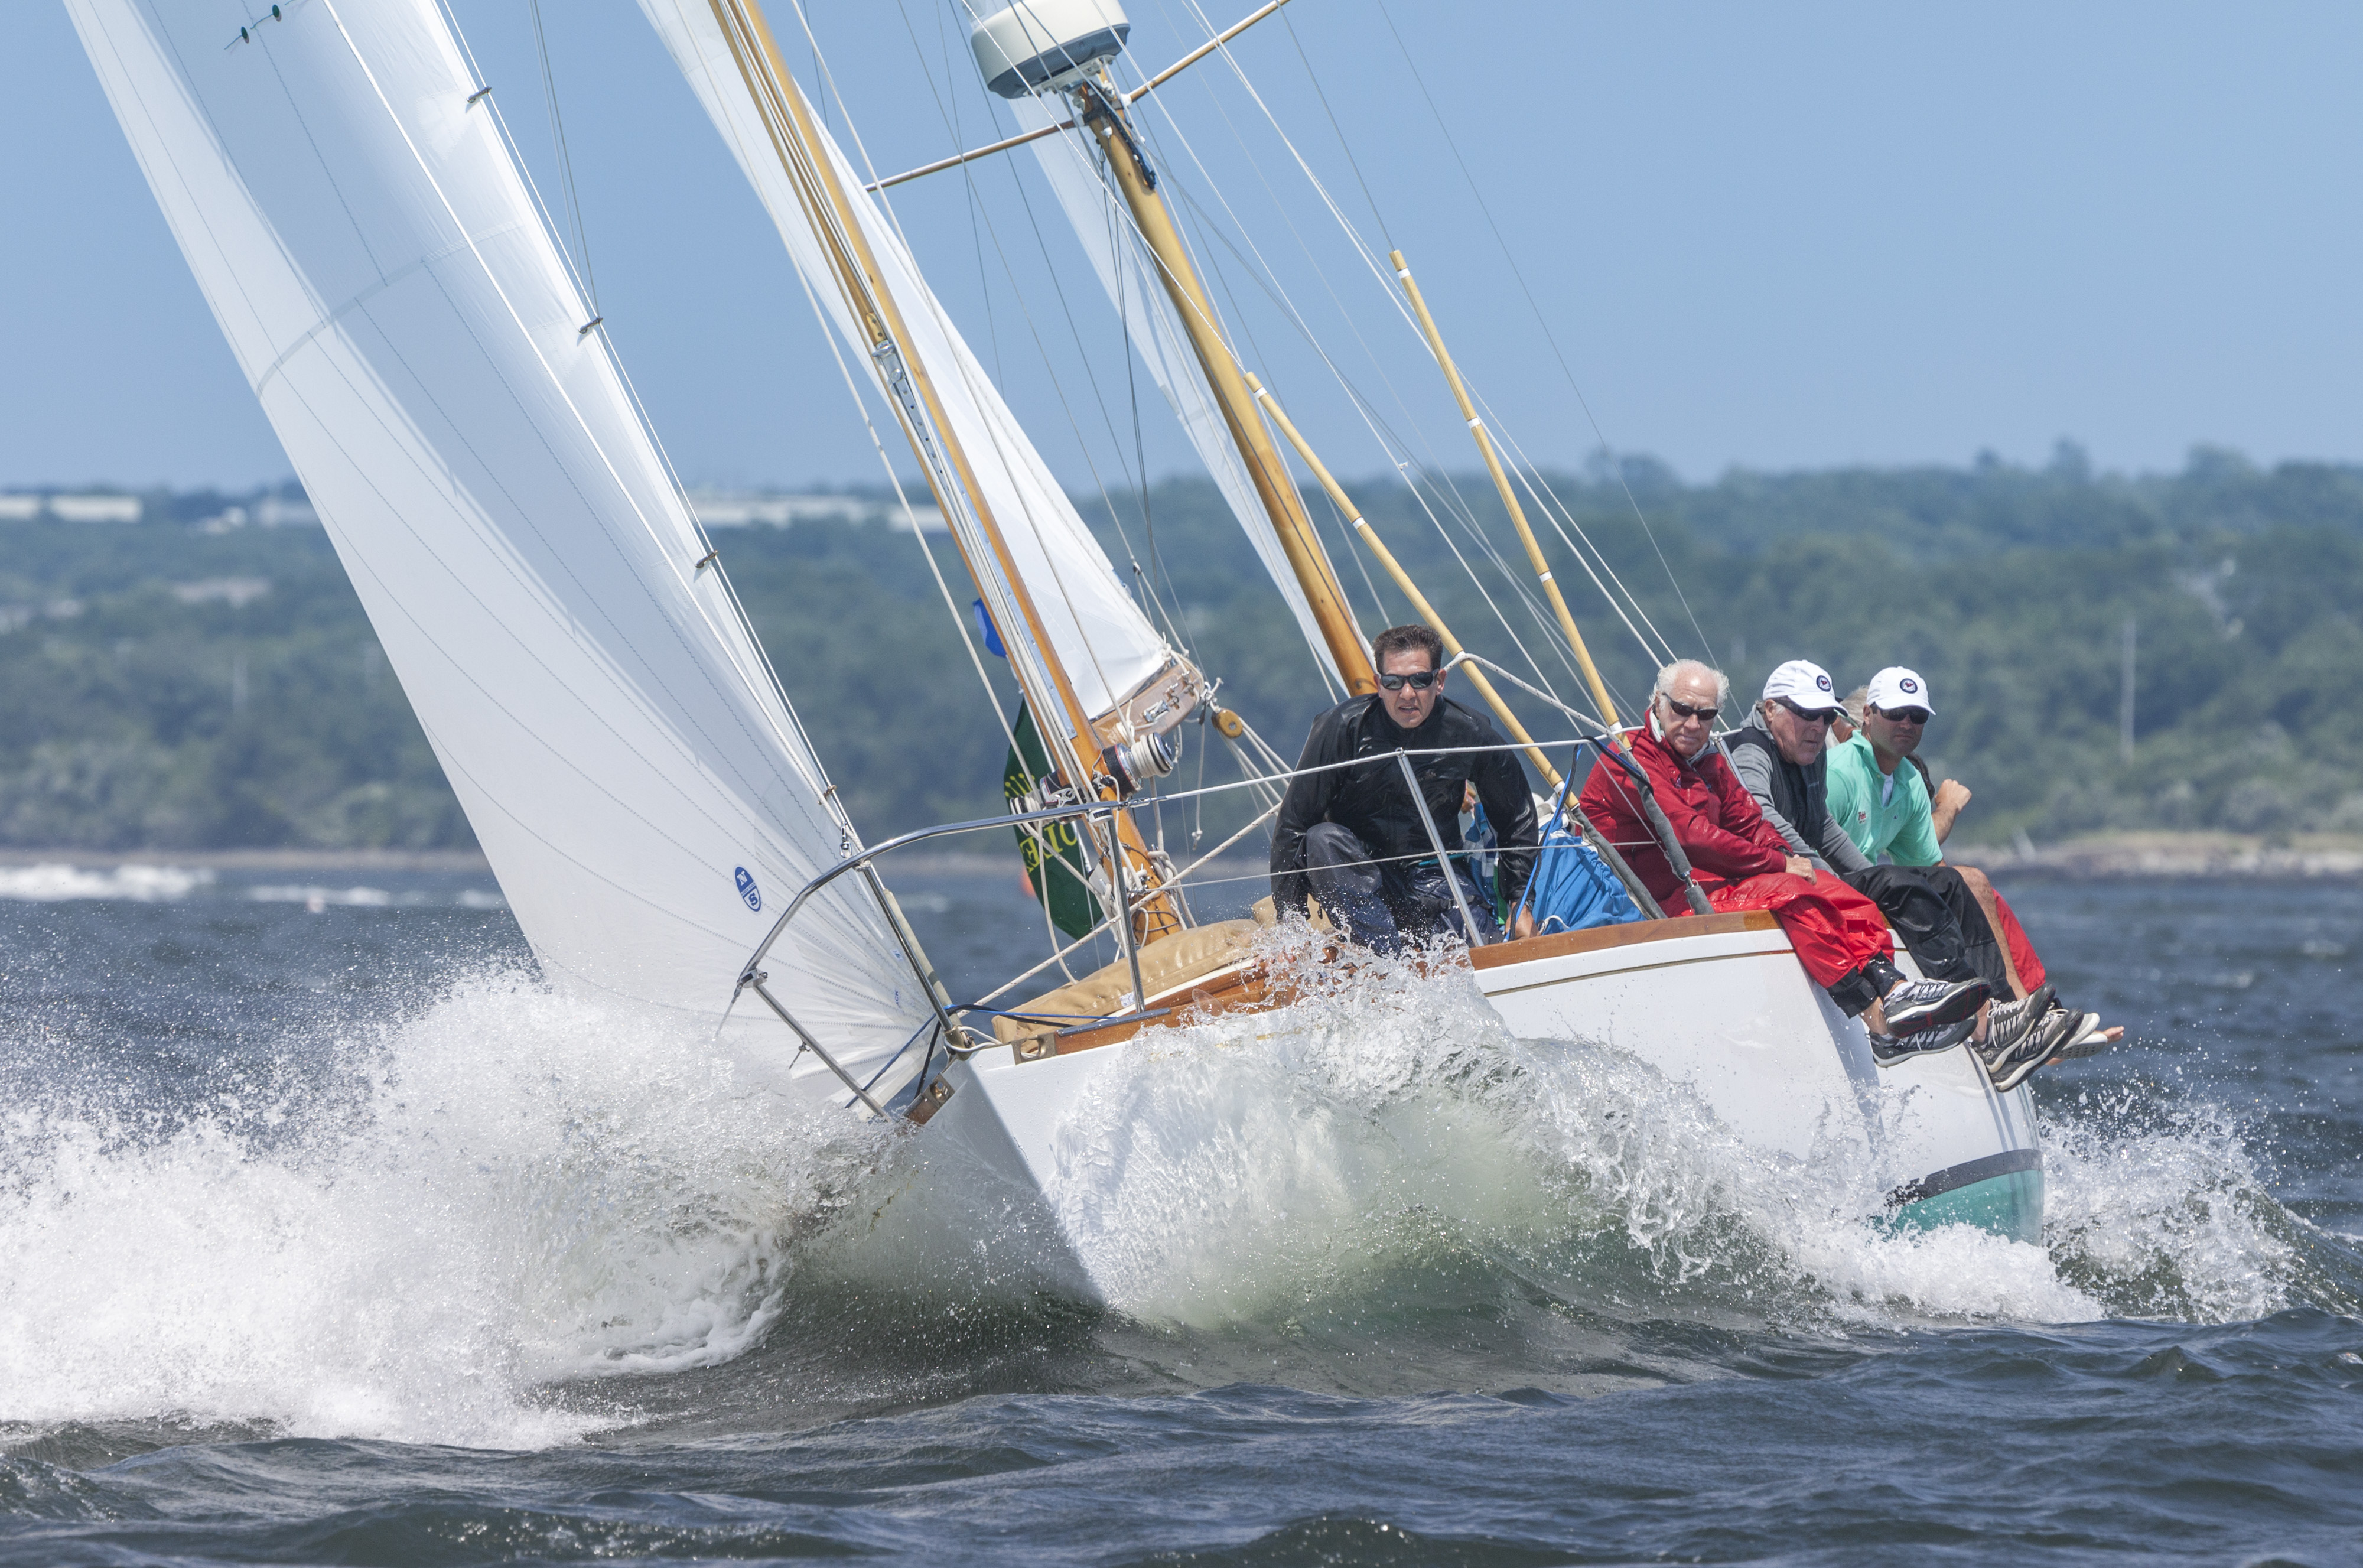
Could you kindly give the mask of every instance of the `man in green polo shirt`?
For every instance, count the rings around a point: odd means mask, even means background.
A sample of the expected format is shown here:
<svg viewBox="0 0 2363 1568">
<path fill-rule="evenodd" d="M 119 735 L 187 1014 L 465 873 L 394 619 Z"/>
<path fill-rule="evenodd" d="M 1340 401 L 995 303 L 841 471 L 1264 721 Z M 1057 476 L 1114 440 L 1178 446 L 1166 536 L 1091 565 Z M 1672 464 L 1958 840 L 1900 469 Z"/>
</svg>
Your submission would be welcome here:
<svg viewBox="0 0 2363 1568">
<path fill-rule="evenodd" d="M 1933 804 L 1918 770 L 1903 764 L 1934 712 L 1926 699 L 1925 683 L 1909 668 L 1891 667 L 1875 675 L 1867 694 L 1864 723 L 1848 740 L 1829 749 L 1826 771 L 1828 810 L 1858 848 L 1875 862 L 1883 852 L 1902 866 L 1931 866 L 1939 862 L 1943 854 L 1934 826 Z"/>
<path fill-rule="evenodd" d="M 1972 905 L 2002 933 L 1962 873 L 1944 864 L 1932 800 L 1920 769 L 1906 764 L 1934 715 L 1925 681 L 1914 670 L 1898 666 L 1879 671 L 1867 689 L 1863 723 L 1846 741 L 1829 747 L 1825 773 L 1829 816 L 1873 862 L 1887 854 L 1897 866 L 1928 868 L 1932 887 L 1962 917 Z M 2039 1029 L 2009 1062 L 1987 1061 L 1997 1085 L 2007 1090 L 2068 1047 L 2110 1043 L 2122 1031 L 2103 1031 L 2098 1016 L 2061 1010 L 2052 1029 Z M 1948 780 L 1944 787 L 1966 800 L 1967 793 Z M 2038 981 L 2036 992 L 2052 992 Z"/>
</svg>

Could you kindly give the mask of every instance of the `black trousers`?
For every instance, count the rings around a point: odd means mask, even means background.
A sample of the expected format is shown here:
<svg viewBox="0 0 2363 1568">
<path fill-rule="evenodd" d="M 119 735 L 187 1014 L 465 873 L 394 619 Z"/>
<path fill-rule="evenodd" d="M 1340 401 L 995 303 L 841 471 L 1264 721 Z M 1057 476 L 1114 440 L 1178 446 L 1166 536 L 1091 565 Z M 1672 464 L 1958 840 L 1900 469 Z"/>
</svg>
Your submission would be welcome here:
<svg viewBox="0 0 2363 1568">
<path fill-rule="evenodd" d="M 1478 930 L 1473 939 L 1463 931 L 1450 887 L 1435 862 L 1370 863 L 1372 854 L 1359 836 L 1341 825 L 1324 821 L 1307 830 L 1304 840 L 1304 873 L 1314 894 L 1334 922 L 1341 922 L 1354 940 L 1382 952 L 1397 951 L 1408 941 L 1426 941 L 1443 934 L 1461 934 L 1475 945 L 1498 941 L 1502 936 L 1489 898 L 1481 893 L 1462 865 L 1454 866 Z"/>
<path fill-rule="evenodd" d="M 1997 999 L 2012 996 L 2005 961 L 1996 935 L 1961 874 L 1952 868 L 1878 865 L 1840 878 L 1878 905 L 1925 977 L 1949 982 L 1985 978 Z"/>
</svg>

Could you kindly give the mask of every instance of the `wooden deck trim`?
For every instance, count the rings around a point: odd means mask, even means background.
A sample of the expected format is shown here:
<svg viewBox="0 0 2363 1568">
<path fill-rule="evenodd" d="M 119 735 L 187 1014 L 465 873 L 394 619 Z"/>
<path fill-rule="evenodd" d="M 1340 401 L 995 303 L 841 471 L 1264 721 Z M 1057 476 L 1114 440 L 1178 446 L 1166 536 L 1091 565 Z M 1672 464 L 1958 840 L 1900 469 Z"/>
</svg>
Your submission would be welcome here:
<svg viewBox="0 0 2363 1568">
<path fill-rule="evenodd" d="M 1173 1028 L 1197 1021 L 1209 1015 L 1252 1011 L 1283 1005 L 1292 998 L 1268 984 L 1259 972 L 1242 964 L 1152 997 L 1149 1004 L 1171 1009 L 1166 1018 L 1104 1025 L 1084 1024 L 1048 1034 L 1036 1034 L 1012 1044 L 1013 1054 L 1020 1063 L 1070 1054 L 1129 1040 L 1146 1028 Z M 1506 941 L 1475 949 L 1470 955 L 1474 969 L 1485 970 L 1520 962 L 1692 937 L 1778 930 L 1778 921 L 1769 910 L 1678 917 Z"/>
<path fill-rule="evenodd" d="M 1681 938 L 1778 929 L 1778 920 L 1769 910 L 1758 910 L 1674 917 L 1504 941 L 1475 949 L 1470 953 L 1472 967 L 1481 971 L 1514 963 Z"/>
</svg>

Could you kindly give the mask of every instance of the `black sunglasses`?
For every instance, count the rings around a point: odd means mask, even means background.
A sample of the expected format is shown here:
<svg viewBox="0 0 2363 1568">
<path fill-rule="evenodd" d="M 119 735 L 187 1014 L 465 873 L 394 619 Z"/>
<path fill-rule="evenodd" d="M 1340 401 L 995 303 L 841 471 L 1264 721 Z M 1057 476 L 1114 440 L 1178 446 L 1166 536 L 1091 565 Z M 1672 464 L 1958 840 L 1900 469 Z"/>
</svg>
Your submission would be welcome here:
<svg viewBox="0 0 2363 1568">
<path fill-rule="evenodd" d="M 1442 672 L 1430 670 L 1408 673 L 1382 673 L 1378 678 L 1382 688 L 1390 692 L 1399 691 L 1406 684 L 1418 691 L 1426 691 L 1440 676 Z"/>
<path fill-rule="evenodd" d="M 1916 707 L 1905 707 L 1892 710 L 1883 708 L 1875 710 L 1892 721 L 1916 726 L 1925 726 L 1932 717 L 1931 710 Z"/>
<path fill-rule="evenodd" d="M 1719 717 L 1719 706 L 1696 707 L 1682 704 L 1668 695 L 1661 698 L 1675 715 L 1682 718 L 1698 718 L 1712 722 Z"/>
<path fill-rule="evenodd" d="M 1834 723 L 1843 712 L 1843 708 L 1808 709 L 1785 697 L 1775 699 L 1792 715 L 1802 720 L 1811 723 Z"/>
</svg>

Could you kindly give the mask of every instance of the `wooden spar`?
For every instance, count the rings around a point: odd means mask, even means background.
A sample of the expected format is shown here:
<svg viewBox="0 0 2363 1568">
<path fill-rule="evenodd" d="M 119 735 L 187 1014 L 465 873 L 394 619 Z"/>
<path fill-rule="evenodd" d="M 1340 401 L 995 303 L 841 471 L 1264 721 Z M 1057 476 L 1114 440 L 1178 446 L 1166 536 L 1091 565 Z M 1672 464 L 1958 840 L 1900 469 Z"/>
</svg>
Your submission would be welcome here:
<svg viewBox="0 0 2363 1568">
<path fill-rule="evenodd" d="M 1144 241 L 1157 259 L 1159 270 L 1229 429 L 1340 674 L 1351 694 L 1375 692 L 1377 684 L 1366 644 L 1346 606 L 1344 595 L 1302 502 L 1247 389 L 1241 372 L 1216 326 L 1211 305 L 1161 197 L 1150 184 L 1119 98 L 1103 81 L 1078 86 L 1079 117 L 1093 134 Z"/>
<path fill-rule="evenodd" d="M 879 180 L 863 188 L 875 192 L 1020 146 L 1075 127 L 1075 120 L 1070 119 L 1025 132 Z M 1149 95 L 1170 79 L 1281 8 L 1288 0 L 1270 0 L 1261 7 L 1146 81 L 1143 85 L 1122 96 L 1127 106 Z"/>
<path fill-rule="evenodd" d="M 771 112 L 763 115 L 778 157 L 821 222 L 815 223 L 849 304 L 861 321 L 873 350 L 891 350 L 923 404 L 936 441 L 969 502 L 1055 688 L 1049 695 L 1065 711 L 1073 737 L 1052 751 L 1070 786 L 1087 794 L 1096 772 L 1096 733 L 1060 661 L 926 371 L 902 350 L 911 340 L 899 309 L 811 118 L 810 107 L 779 52 L 759 0 L 709 0 L 757 106 L 785 110 L 784 126 Z M 1178 930 L 1182 925 L 1169 898 L 1160 895 L 1137 904 L 1136 916 L 1153 930 Z M 955 502 L 925 447 L 922 430 L 908 430 L 940 507 L 952 516 Z M 1124 860 L 1148 865 L 1148 851 L 1127 814 L 1118 814 L 1118 833 Z M 991 601 L 985 573 L 961 550 L 981 595 Z M 1061 741 L 1057 726 L 1040 724 L 1046 743 Z"/>
<path fill-rule="evenodd" d="M 1331 498 L 1425 621 L 1442 639 L 1449 653 L 1458 657 L 1464 650 L 1442 619 L 1297 429 L 1270 393 L 1251 372 L 1245 377 L 1248 386 Z M 1480 668 L 1472 664 L 1464 666 L 1469 680 L 1553 789 L 1563 780 Z"/>
<path fill-rule="evenodd" d="M 1613 729 L 1618 722 L 1613 703 L 1512 486 L 1492 441 L 1470 396 L 1400 250 L 1390 253 L 1402 284 L 1414 310 L 1431 350 L 1447 379 L 1539 580 L 1556 613 L 1605 724 Z"/>
</svg>

